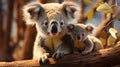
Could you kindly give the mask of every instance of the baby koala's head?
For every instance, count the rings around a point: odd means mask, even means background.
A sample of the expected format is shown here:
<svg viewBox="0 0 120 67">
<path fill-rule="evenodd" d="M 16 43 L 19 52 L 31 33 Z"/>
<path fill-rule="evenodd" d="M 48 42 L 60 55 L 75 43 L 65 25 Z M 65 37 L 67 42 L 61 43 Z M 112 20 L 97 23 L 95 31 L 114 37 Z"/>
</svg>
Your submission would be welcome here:
<svg viewBox="0 0 120 67">
<path fill-rule="evenodd" d="M 93 28 L 91 25 L 79 24 L 70 24 L 67 26 L 68 30 L 68 34 L 70 34 L 74 40 L 84 41 L 91 32 L 92 34 Z"/>
</svg>

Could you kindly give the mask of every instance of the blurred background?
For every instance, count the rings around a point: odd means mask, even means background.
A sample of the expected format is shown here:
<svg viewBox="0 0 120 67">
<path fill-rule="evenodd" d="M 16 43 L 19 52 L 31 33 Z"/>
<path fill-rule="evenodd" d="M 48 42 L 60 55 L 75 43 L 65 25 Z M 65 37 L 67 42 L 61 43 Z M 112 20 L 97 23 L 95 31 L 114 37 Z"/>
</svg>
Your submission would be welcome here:
<svg viewBox="0 0 120 67">
<path fill-rule="evenodd" d="M 26 27 L 25 23 L 22 19 L 22 7 L 26 4 L 30 2 L 35 1 L 35 0 L 0 0 L 0 61 L 11 61 L 20 60 L 31 59 L 32 57 L 32 52 L 35 38 L 37 33 L 34 25 L 30 26 L 31 25 L 27 26 Z M 113 2 L 111 3 L 116 4 L 116 2 L 118 7 L 120 4 L 120 0 L 70 0 L 68 1 L 73 1 L 79 4 L 81 4 L 80 7 L 82 9 L 80 18 L 79 23 L 90 24 L 95 27 L 94 32 L 95 31 L 96 27 L 100 24 L 102 20 L 103 14 L 94 10 L 94 5 L 100 1 L 107 2 Z M 120 32 L 120 21 L 119 17 L 117 18 L 115 18 L 109 25 L 109 27 L 102 31 L 107 35 L 104 35 L 103 38 L 104 42 L 105 40 L 105 44 L 107 44 L 107 38 L 109 34 L 108 35 L 107 29 L 111 27 L 115 27 L 116 30 Z M 54 2 L 61 3 L 65 0 L 36 0 L 38 1 L 42 3 L 49 3 Z M 94 14 L 91 19 L 86 18 L 86 14 L 88 18 L 89 11 L 92 9 L 95 11 Z M 85 20 L 83 14 L 85 14 Z M 94 33 L 93 31 L 93 35 Z"/>
</svg>

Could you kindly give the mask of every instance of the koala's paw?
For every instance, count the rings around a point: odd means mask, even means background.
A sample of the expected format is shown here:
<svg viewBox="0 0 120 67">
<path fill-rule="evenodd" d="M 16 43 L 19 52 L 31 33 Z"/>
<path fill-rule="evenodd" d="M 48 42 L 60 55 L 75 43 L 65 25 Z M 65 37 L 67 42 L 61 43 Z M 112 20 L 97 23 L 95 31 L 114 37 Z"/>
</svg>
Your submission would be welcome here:
<svg viewBox="0 0 120 67">
<path fill-rule="evenodd" d="M 82 55 L 86 55 L 90 53 L 90 51 L 84 51 L 83 50 Z"/>
<path fill-rule="evenodd" d="M 64 52 L 60 51 L 58 51 L 54 53 L 53 56 L 54 59 L 57 60 L 64 56 L 65 55 Z"/>
<path fill-rule="evenodd" d="M 42 64 L 49 64 L 49 60 L 48 59 L 49 53 L 44 53 L 40 58 L 39 63 Z"/>
</svg>

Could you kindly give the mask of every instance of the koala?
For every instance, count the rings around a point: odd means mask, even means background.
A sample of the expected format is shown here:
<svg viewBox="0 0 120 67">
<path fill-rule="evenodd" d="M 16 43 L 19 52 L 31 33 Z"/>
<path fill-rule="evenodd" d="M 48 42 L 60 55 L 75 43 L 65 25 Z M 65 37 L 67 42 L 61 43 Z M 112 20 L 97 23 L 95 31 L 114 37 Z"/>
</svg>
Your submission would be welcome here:
<svg viewBox="0 0 120 67">
<path fill-rule="evenodd" d="M 62 4 L 56 3 L 52 3 L 42 4 L 37 2 L 33 2 L 28 4 L 23 7 L 23 17 L 27 24 L 30 25 L 28 24 L 36 25 L 37 33 L 37 34 L 33 49 L 33 59 L 35 59 L 39 61 L 41 63 L 47 63 L 49 55 L 53 55 L 51 56 L 57 60 L 61 58 L 63 56 L 72 52 L 72 44 L 73 44 L 71 36 L 70 36 L 66 34 L 67 32 L 67 25 L 70 24 L 74 24 L 79 18 L 79 6 L 76 4 L 72 2 L 63 2 Z"/>
<path fill-rule="evenodd" d="M 93 51 L 98 50 L 103 48 L 103 45 L 102 45 L 100 40 L 97 38 L 89 34 L 92 33 L 93 27 L 89 25 L 79 24 L 69 24 L 68 27 L 68 32 L 71 36 L 74 41 L 74 47 L 78 49 L 77 50 L 81 51 L 83 56 L 84 55 L 85 55 Z"/>
</svg>

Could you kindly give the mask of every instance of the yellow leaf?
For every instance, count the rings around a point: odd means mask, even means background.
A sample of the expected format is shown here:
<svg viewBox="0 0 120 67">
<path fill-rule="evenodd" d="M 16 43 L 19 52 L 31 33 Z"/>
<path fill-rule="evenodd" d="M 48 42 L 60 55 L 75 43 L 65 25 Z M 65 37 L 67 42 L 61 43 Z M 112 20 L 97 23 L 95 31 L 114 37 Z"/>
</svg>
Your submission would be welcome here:
<svg viewBox="0 0 120 67">
<path fill-rule="evenodd" d="M 94 10 L 90 10 L 87 14 L 88 20 L 92 20 L 94 12 Z"/>
<path fill-rule="evenodd" d="M 116 9 L 115 10 L 116 6 L 117 5 L 111 5 L 111 7 L 113 11 L 114 13 Z"/>
<path fill-rule="evenodd" d="M 99 6 L 105 3 L 103 2 L 99 2 Z"/>
<path fill-rule="evenodd" d="M 116 41 L 116 39 L 112 36 L 110 35 L 107 40 L 107 45 L 110 46 L 114 45 Z"/>
<path fill-rule="evenodd" d="M 107 13 L 107 17 L 110 18 L 111 14 L 112 13 Z"/>
<path fill-rule="evenodd" d="M 99 38 L 99 39 L 101 42 L 104 47 L 106 44 L 106 40 L 102 38 Z"/>
<path fill-rule="evenodd" d="M 91 0 L 83 0 L 85 4 L 89 6 L 93 4 L 93 1 Z"/>
<path fill-rule="evenodd" d="M 101 4 L 100 6 L 98 6 L 96 10 L 100 12 L 107 13 L 113 13 L 113 11 L 111 7 L 109 7 L 111 6 L 106 3 Z"/>
<path fill-rule="evenodd" d="M 116 37 L 117 30 L 113 28 L 111 28 L 110 27 L 109 32 L 113 38 L 114 37 L 116 39 L 117 39 L 117 35 Z"/>
<path fill-rule="evenodd" d="M 99 38 L 103 46 L 105 47 L 107 43 L 106 40 L 107 42 L 107 35 L 106 31 L 102 31 L 101 33 L 100 31 L 100 38 Z"/>
</svg>

